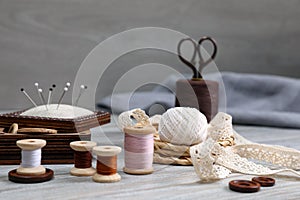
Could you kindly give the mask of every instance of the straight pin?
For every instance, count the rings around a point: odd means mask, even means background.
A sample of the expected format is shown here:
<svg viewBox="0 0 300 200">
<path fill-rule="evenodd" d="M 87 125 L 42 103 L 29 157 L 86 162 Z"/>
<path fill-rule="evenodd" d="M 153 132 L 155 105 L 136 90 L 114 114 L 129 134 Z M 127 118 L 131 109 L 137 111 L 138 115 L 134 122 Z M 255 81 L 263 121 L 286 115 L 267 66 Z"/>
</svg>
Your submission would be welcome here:
<svg viewBox="0 0 300 200">
<path fill-rule="evenodd" d="M 48 111 L 48 108 L 44 97 L 42 92 L 44 91 L 40 88 L 38 90 L 40 98 L 42 102 L 42 105 L 43 103 Z"/>
<path fill-rule="evenodd" d="M 21 88 L 21 92 L 26 96 L 35 107 L 37 107 L 37 105 L 27 93 L 24 88 Z"/>
<path fill-rule="evenodd" d="M 64 90 L 58 102 L 58 104 L 56 109 L 58 109 L 63 98 L 65 94 L 68 90 L 68 87 L 64 87 Z"/>
<path fill-rule="evenodd" d="M 51 101 L 51 97 L 53 89 L 54 88 L 49 88 L 48 96 L 47 105 L 49 105 Z"/>
<path fill-rule="evenodd" d="M 34 84 L 38 91 L 39 87 L 39 83 L 38 82 L 34 83 Z"/>
<path fill-rule="evenodd" d="M 54 83 L 52 86 L 52 88 L 49 88 L 48 98 L 47 103 L 48 105 L 51 104 L 52 96 L 53 91 L 56 86 Z"/>
<path fill-rule="evenodd" d="M 75 103 L 75 106 L 77 106 L 80 98 L 83 93 L 85 90 L 86 88 L 87 90 L 87 86 L 83 85 L 80 86 L 80 91 Z"/>
</svg>

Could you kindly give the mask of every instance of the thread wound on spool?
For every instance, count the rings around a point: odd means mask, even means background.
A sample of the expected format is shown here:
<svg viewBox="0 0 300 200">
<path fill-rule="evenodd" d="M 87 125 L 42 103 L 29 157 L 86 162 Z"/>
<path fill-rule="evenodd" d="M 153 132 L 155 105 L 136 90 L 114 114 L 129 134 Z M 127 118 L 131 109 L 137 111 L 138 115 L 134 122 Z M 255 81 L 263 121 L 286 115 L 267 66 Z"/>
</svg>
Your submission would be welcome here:
<svg viewBox="0 0 300 200">
<path fill-rule="evenodd" d="M 22 156 L 21 166 L 25 168 L 32 168 L 40 166 L 41 162 L 41 149 L 38 149 L 34 150 L 22 150 L 21 154 Z"/>
<path fill-rule="evenodd" d="M 139 135 L 129 134 L 125 133 L 125 142 L 124 146 L 125 152 L 125 165 L 127 168 L 134 169 L 147 169 L 152 168 L 153 157 L 154 147 L 153 149 L 154 143 L 153 136 L 152 134 L 144 135 Z"/>
<path fill-rule="evenodd" d="M 54 174 L 52 170 L 50 169 L 45 169 L 41 164 L 41 148 L 45 146 L 46 145 L 46 141 L 41 139 L 22 139 L 24 140 L 19 140 L 16 142 L 17 146 L 21 148 L 22 149 L 21 156 L 22 156 L 21 160 L 21 164 L 17 169 L 11 170 L 8 174 L 8 179 L 13 182 L 24 183 L 35 183 L 48 181 L 52 179 Z"/>
<path fill-rule="evenodd" d="M 125 127 L 124 129 L 125 137 L 124 141 L 125 155 L 125 163 L 124 172 L 131 174 L 148 174 L 153 172 L 153 168 L 152 166 L 153 160 L 154 146 L 154 142 L 153 135 L 156 131 L 153 126 L 143 126 L 141 127 Z"/>
<path fill-rule="evenodd" d="M 82 168 L 80 169 L 89 168 L 93 165 L 91 163 L 92 161 L 92 156 L 90 152 L 86 151 L 87 152 L 75 151 L 74 154 L 74 166 L 77 168 Z"/>
<path fill-rule="evenodd" d="M 112 175 L 117 173 L 117 157 L 116 155 L 114 156 L 97 156 L 97 172 L 98 174 L 107 175 Z"/>
<path fill-rule="evenodd" d="M 93 154 L 94 152 L 97 156 L 97 173 L 93 175 L 93 180 L 96 182 L 103 182 L 107 183 L 116 182 L 121 180 L 121 176 L 117 173 L 117 154 L 121 153 L 121 148 L 116 146 L 98 146 L 93 148 Z"/>
</svg>

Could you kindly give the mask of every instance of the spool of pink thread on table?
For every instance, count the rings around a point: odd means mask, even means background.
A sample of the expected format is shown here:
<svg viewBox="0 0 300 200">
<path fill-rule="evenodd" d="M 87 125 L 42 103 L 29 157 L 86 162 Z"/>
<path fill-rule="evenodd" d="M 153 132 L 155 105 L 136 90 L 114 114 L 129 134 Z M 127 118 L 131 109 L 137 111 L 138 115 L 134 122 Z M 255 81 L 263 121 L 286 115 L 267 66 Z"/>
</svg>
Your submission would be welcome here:
<svg viewBox="0 0 300 200">
<path fill-rule="evenodd" d="M 152 126 L 136 126 L 134 127 L 125 127 L 124 129 L 125 137 L 124 141 L 125 157 L 125 166 L 123 169 L 124 172 L 130 174 L 135 174 L 139 175 L 146 174 L 151 174 L 153 171 L 153 165 L 152 167 L 153 160 L 154 144 L 153 135 L 155 132 L 155 128 Z"/>
</svg>

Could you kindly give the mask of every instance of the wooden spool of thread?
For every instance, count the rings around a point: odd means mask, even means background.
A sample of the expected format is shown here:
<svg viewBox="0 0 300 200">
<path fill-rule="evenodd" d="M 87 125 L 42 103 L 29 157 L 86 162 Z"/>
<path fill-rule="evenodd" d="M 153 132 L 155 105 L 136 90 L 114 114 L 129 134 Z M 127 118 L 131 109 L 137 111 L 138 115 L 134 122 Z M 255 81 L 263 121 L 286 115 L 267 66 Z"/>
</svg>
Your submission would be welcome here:
<svg viewBox="0 0 300 200">
<path fill-rule="evenodd" d="M 74 150 L 74 167 L 70 170 L 70 174 L 76 176 L 91 176 L 95 174 L 96 172 L 95 168 L 92 167 L 92 155 L 90 151 L 96 146 L 96 143 L 91 141 L 75 141 L 70 143 L 70 147 Z"/>
<path fill-rule="evenodd" d="M 124 172 L 130 174 L 135 174 L 139 175 L 146 174 L 151 174 L 153 171 L 153 167 L 152 165 L 153 161 L 154 145 L 154 141 L 153 136 L 156 131 L 153 126 L 138 126 L 134 127 L 124 127 L 125 138 L 124 142 L 125 158 L 125 166 L 123 169 Z"/>
<path fill-rule="evenodd" d="M 46 145 L 46 141 L 41 139 L 25 139 L 23 140 L 18 140 L 16 144 L 22 149 L 22 159 L 21 164 L 18 169 L 13 170 L 8 173 L 9 180 L 14 182 L 23 183 L 35 183 L 48 181 L 52 179 L 54 174 L 52 170 L 50 169 L 45 169 L 41 164 L 41 148 L 42 148 Z"/>
<path fill-rule="evenodd" d="M 116 146 L 97 146 L 93 148 L 93 153 L 97 155 L 97 169 L 96 174 L 93 175 L 93 180 L 96 182 L 108 183 L 112 182 L 116 182 L 121 180 L 121 176 L 117 173 L 117 155 L 121 152 L 121 148 Z"/>
<path fill-rule="evenodd" d="M 187 80 L 183 79 L 176 82 L 176 98 L 175 107 L 191 107 L 199 109 L 201 113 L 203 113 L 206 117 L 209 123 L 213 117 L 217 114 L 218 110 L 218 91 L 219 87 L 217 82 L 213 81 L 205 80 L 201 79 L 197 79 Z"/>
</svg>

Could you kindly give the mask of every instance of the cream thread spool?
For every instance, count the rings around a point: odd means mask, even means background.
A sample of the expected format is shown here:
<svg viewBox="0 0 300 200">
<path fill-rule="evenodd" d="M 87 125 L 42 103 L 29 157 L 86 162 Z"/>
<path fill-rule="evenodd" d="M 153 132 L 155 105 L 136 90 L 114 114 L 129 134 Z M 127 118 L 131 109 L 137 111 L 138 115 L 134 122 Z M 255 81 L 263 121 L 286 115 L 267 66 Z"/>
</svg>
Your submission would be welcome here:
<svg viewBox="0 0 300 200">
<path fill-rule="evenodd" d="M 10 181 L 21 183 L 35 183 L 48 181 L 52 179 L 54 174 L 52 170 L 50 169 L 45 169 L 41 164 L 41 148 L 42 148 L 46 145 L 46 141 L 41 139 L 26 139 L 22 140 L 18 140 L 16 144 L 17 144 L 18 147 L 22 149 L 22 156 L 21 165 L 16 169 L 9 172 L 8 175 Z"/>
<path fill-rule="evenodd" d="M 97 155 L 97 170 L 96 174 L 93 175 L 93 180 L 96 182 L 110 183 L 111 182 L 117 182 L 121 180 L 121 176 L 117 173 L 117 155 L 121 152 L 122 148 L 115 146 L 97 146 L 93 148 L 93 153 Z"/>
<path fill-rule="evenodd" d="M 70 147 L 74 150 L 74 167 L 70 170 L 70 174 L 76 176 L 91 176 L 95 174 L 96 172 L 95 168 L 92 167 L 92 156 L 90 152 L 96 145 L 96 143 L 91 141 L 75 141 L 70 143 Z"/>
<path fill-rule="evenodd" d="M 154 170 L 152 165 L 153 161 L 154 145 L 154 141 L 153 136 L 156 131 L 153 126 L 136 126 L 132 127 L 126 127 L 123 129 L 125 134 L 124 145 L 125 156 L 124 161 L 125 159 L 125 165 L 123 169 L 124 172 L 130 174 L 135 174 L 140 175 L 147 174 L 151 174 Z"/>
</svg>

